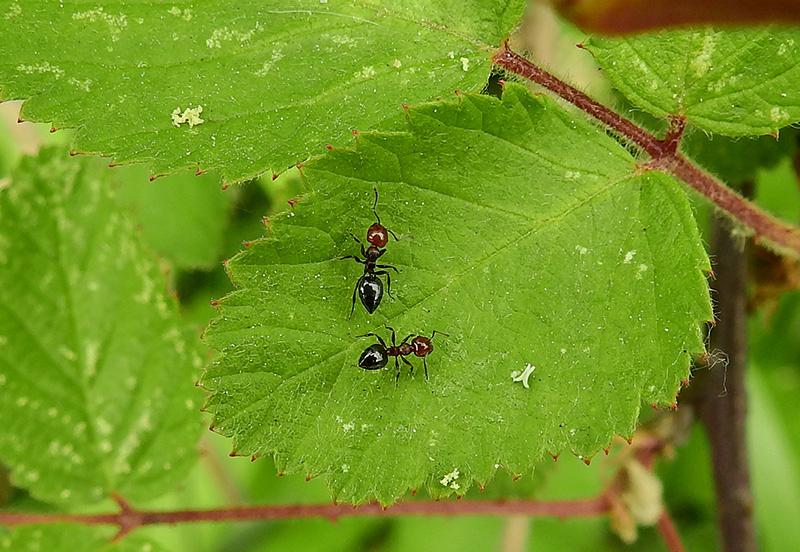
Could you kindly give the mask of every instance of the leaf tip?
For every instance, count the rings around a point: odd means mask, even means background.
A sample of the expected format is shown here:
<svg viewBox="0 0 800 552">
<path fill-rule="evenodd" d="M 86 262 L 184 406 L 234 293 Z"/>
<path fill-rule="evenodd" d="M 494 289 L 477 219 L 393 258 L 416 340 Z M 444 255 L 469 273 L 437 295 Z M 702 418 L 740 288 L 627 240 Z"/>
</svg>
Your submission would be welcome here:
<svg viewBox="0 0 800 552">
<path fill-rule="evenodd" d="M 250 459 L 251 462 L 255 462 L 258 457 L 257 455 L 252 455 Z"/>
<path fill-rule="evenodd" d="M 217 300 L 211 300 L 210 303 L 211 306 L 217 308 L 219 304 L 219 301 Z"/>
<path fill-rule="evenodd" d="M 273 172 L 272 177 L 272 179 L 273 181 L 277 179 L 279 175 L 278 174 Z"/>
<path fill-rule="evenodd" d="M 221 188 L 223 191 L 227 190 L 229 188 L 229 184 L 226 183 L 222 185 Z"/>
<path fill-rule="evenodd" d="M 558 461 L 559 457 L 559 454 L 552 454 L 551 452 L 551 457 L 552 457 L 554 462 Z"/>
<path fill-rule="evenodd" d="M 242 245 L 247 248 L 249 248 L 252 242 L 246 240 L 242 242 Z"/>
<path fill-rule="evenodd" d="M 352 131 L 351 131 L 354 136 L 358 136 L 359 135 L 359 131 L 356 129 L 352 129 Z"/>
<path fill-rule="evenodd" d="M 690 386 L 690 382 L 689 378 L 686 378 L 682 380 L 682 384 L 685 388 Z"/>
<path fill-rule="evenodd" d="M 651 403 L 651 407 L 655 410 L 658 411 L 659 409 L 658 405 L 653 403 L 652 405 Z"/>
<path fill-rule="evenodd" d="M 609 455 L 610 451 L 610 447 L 605 447 L 603 450 L 604 454 L 607 456 Z"/>
<path fill-rule="evenodd" d="M 409 110 L 409 106 L 405 103 L 404 104 L 403 102 L 402 107 L 405 111 L 408 111 Z"/>
</svg>

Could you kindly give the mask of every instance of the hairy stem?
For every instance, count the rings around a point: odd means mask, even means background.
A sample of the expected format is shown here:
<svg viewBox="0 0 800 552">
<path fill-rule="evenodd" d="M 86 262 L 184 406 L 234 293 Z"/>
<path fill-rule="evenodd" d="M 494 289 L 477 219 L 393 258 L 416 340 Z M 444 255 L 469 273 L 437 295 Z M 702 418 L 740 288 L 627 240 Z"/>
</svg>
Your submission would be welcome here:
<svg viewBox="0 0 800 552">
<path fill-rule="evenodd" d="M 737 221 L 751 229 L 757 240 L 764 239 L 796 256 L 800 255 L 800 229 L 786 224 L 759 208 L 689 161 L 677 151 L 686 122 L 681 116 L 671 116 L 669 129 L 665 138 L 660 139 L 537 66 L 513 51 L 506 45 L 492 57 L 495 64 L 535 82 L 546 88 L 587 113 L 637 145 L 653 159 L 644 168 L 673 174 L 701 193 L 723 211 Z"/>
</svg>

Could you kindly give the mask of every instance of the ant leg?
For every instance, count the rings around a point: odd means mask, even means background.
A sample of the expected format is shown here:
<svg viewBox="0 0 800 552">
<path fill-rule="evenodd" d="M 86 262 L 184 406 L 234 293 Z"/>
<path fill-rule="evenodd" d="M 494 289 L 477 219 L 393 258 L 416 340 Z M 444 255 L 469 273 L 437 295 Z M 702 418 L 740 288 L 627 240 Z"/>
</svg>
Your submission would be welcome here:
<svg viewBox="0 0 800 552">
<path fill-rule="evenodd" d="M 446 334 L 446 333 L 434 330 L 430 338 L 428 339 L 432 340 L 434 336 L 438 333 L 445 336 L 449 337 L 449 334 Z"/>
<path fill-rule="evenodd" d="M 414 368 L 413 364 L 403 357 L 400 357 L 403 362 L 410 367 L 410 374 L 413 374 Z"/>
<path fill-rule="evenodd" d="M 409 339 L 411 339 L 415 334 L 411 333 L 413 334 L 409 334 L 401 343 L 401 345 L 407 343 Z"/>
<path fill-rule="evenodd" d="M 381 275 L 386 275 L 387 277 L 387 293 L 390 297 L 394 299 L 392 295 L 390 290 L 391 282 L 390 276 L 388 272 L 382 270 L 380 271 L 374 272 L 372 273 L 376 276 Z"/>
<path fill-rule="evenodd" d="M 366 264 L 366 261 L 361 259 L 356 256 L 352 255 L 348 255 L 348 256 L 339 257 L 338 260 L 341 260 L 352 259 L 362 264 Z"/>
<path fill-rule="evenodd" d="M 428 374 L 426 361 L 426 357 L 423 356 L 423 361 L 425 376 L 427 382 L 429 379 Z"/>
<path fill-rule="evenodd" d="M 392 332 L 392 345 L 395 346 L 396 346 L 396 334 L 394 328 L 390 327 L 388 325 L 384 326 Z"/>
<path fill-rule="evenodd" d="M 398 387 L 400 374 L 401 372 L 400 366 L 398 361 L 398 357 L 395 357 L 396 369 L 395 387 Z"/>
<path fill-rule="evenodd" d="M 361 252 L 362 256 L 366 257 L 366 251 L 363 242 L 360 241 L 352 232 L 348 231 L 348 233 L 361 247 Z"/>
<path fill-rule="evenodd" d="M 348 320 L 350 320 L 351 319 L 354 312 L 354 310 L 356 302 L 356 296 L 358 288 L 358 282 L 354 289 L 352 299 L 352 303 L 351 312 L 349 316 L 348 315 Z"/>
<path fill-rule="evenodd" d="M 390 265 L 376 265 L 376 268 L 390 268 L 394 270 L 399 274 L 400 271 L 395 267 Z"/>
<path fill-rule="evenodd" d="M 366 334 L 355 336 L 360 338 L 363 337 L 371 337 L 369 336 L 375 337 L 384 348 L 387 348 L 386 344 L 382 338 L 381 337 L 381 336 L 375 333 L 368 333 Z"/>
</svg>

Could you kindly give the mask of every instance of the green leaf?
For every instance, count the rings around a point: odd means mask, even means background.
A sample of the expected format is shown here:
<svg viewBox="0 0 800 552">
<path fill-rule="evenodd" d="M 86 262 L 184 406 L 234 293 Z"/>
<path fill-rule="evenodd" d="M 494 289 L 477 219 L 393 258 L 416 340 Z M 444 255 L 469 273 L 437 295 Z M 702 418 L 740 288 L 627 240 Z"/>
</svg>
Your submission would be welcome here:
<svg viewBox="0 0 800 552">
<path fill-rule="evenodd" d="M 220 315 L 207 330 L 207 343 L 222 354 L 203 377 L 216 430 L 233 438 L 237 454 L 275 455 L 278 470 L 324 476 L 337 500 L 358 503 L 375 497 L 386 505 L 409 488 L 427 487 L 434 496 L 465 492 L 474 480 L 484 485 L 499 465 L 518 475 L 549 454 L 568 450 L 587 458 L 608 444 L 613 434 L 631 435 L 642 402 L 672 404 L 681 381 L 689 376 L 690 353 L 704 350 L 698 323 L 712 318 L 707 286 L 701 271 L 710 268 L 685 196 L 674 180 L 660 173 L 640 173 L 626 149 L 598 129 L 517 85 L 510 85 L 502 102 L 487 96 L 464 96 L 456 103 L 435 103 L 410 111 L 407 133 L 359 135 L 356 150 L 339 149 L 303 167 L 309 193 L 271 224 L 271 235 L 227 263 L 233 281 L 240 289 L 219 302 Z M 381 261 L 402 271 L 392 275 L 392 293 L 371 317 L 359 304 L 350 322 L 351 296 L 363 266 L 339 257 L 359 251 L 347 230 L 362 234 L 372 222 L 373 184 L 379 188 L 381 221 L 401 238 L 390 242 Z M 392 362 L 384 372 L 358 369 L 359 354 L 376 339 L 356 337 L 371 331 L 389 338 L 386 322 L 404 336 L 442 331 L 427 362 L 431 381 L 426 381 L 418 358 L 413 378 L 404 369 L 397 388 Z M 511 379 L 528 365 L 536 367 L 526 387 Z"/>
<path fill-rule="evenodd" d="M 800 33 L 796 29 L 767 28 L 717 31 L 711 29 L 661 32 L 622 38 L 590 38 L 585 45 L 596 57 L 602 68 L 622 93 L 638 106 L 656 116 L 683 115 L 701 129 L 730 136 L 773 134 L 783 127 L 800 121 L 800 92 L 797 85 L 800 80 Z"/>
<path fill-rule="evenodd" d="M 151 182 L 138 167 L 127 168 L 121 180 L 119 195 L 121 201 L 133 210 L 136 221 L 141 227 L 145 241 L 177 267 L 182 268 L 209 267 L 217 262 L 232 194 L 221 190 L 218 175 L 197 175 L 185 172 Z"/>
<path fill-rule="evenodd" d="M 15 552 L 67 551 L 72 552 L 166 552 L 165 548 L 152 541 L 135 536 L 126 538 L 118 542 L 110 542 L 115 533 L 113 527 L 84 526 L 72 524 L 47 524 L 45 525 L 24 526 L 16 527 L 12 532 L 0 526 L 0 550 L 11 550 Z"/>
<path fill-rule="evenodd" d="M 415 103 L 451 93 L 454 89 L 474 90 L 483 86 L 489 73 L 491 53 L 519 21 L 525 4 L 524 0 L 481 0 L 436 2 L 386 0 L 365 4 L 342 0 L 263 0 L 252 2 L 199 0 L 188 7 L 159 3 L 97 1 L 89 5 L 52 2 L 24 3 L 0 0 L 0 36 L 4 37 L 4 55 L 0 62 L 0 83 L 5 99 L 27 99 L 22 115 L 28 120 L 51 121 L 55 127 L 81 126 L 74 149 L 111 156 L 115 161 L 149 161 L 155 173 L 171 172 L 187 167 L 219 170 L 226 182 L 244 180 L 269 170 L 278 171 L 321 150 L 327 141 L 341 142 L 352 129 L 391 128 L 401 112 L 401 103 Z"/>
<path fill-rule="evenodd" d="M 37 158 L 23 158 L 9 185 L 0 191 L 0 399 L 0 424 L 0 459 L 11 467 L 14 484 L 29 490 L 38 499 L 55 503 L 87 503 L 117 492 L 132 499 L 150 498 L 168 490 L 182 479 L 196 458 L 197 394 L 191 384 L 199 358 L 188 350 L 179 330 L 176 302 L 166 295 L 164 278 L 151 255 L 145 251 L 125 211 L 111 195 L 107 168 L 89 160 L 68 159 L 60 149 L 48 149 Z"/>
</svg>

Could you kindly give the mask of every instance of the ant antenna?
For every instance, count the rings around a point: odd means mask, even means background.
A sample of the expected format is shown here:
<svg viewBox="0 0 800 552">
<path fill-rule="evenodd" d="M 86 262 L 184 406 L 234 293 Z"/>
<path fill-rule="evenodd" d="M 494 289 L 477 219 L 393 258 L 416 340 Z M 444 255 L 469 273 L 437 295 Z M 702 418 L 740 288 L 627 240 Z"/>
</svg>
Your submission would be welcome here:
<svg viewBox="0 0 800 552">
<path fill-rule="evenodd" d="M 373 185 L 373 189 L 375 194 L 375 198 L 373 206 L 373 212 L 376 217 L 378 224 L 381 224 L 379 216 L 376 209 L 378 200 L 378 193 L 377 186 Z"/>
<path fill-rule="evenodd" d="M 450 337 L 449 334 L 447 334 L 443 332 L 434 330 L 430 338 L 428 339 L 432 340 L 437 333 L 438 333 L 445 336 Z"/>
</svg>

